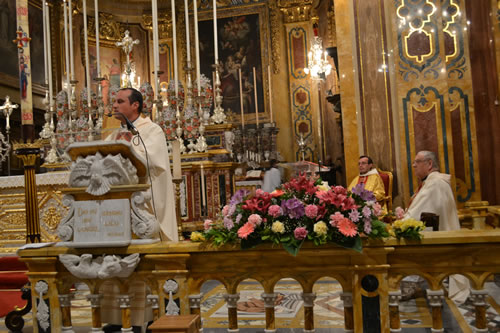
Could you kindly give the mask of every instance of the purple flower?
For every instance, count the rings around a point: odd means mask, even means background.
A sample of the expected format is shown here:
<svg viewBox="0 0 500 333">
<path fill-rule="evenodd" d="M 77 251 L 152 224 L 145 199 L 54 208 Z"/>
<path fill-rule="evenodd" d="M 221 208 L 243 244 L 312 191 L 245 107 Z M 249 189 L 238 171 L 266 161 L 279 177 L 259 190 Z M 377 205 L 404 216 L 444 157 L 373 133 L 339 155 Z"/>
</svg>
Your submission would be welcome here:
<svg viewBox="0 0 500 333">
<path fill-rule="evenodd" d="M 369 218 L 370 217 L 372 212 L 370 208 L 368 206 L 364 206 L 362 210 L 362 214 L 365 218 Z"/>
<path fill-rule="evenodd" d="M 368 235 L 369 234 L 371 233 L 372 229 L 371 220 L 368 218 L 364 218 L 364 233 Z"/>
<path fill-rule="evenodd" d="M 304 206 L 301 201 L 295 198 L 292 198 L 288 200 L 283 200 L 281 206 L 283 211 L 283 215 L 287 215 L 291 218 L 300 218 L 305 215 L 305 210 Z"/>
<path fill-rule="evenodd" d="M 230 205 L 236 205 L 242 202 L 244 198 L 245 197 L 250 193 L 248 190 L 244 189 L 239 189 L 241 190 L 236 191 L 234 195 L 232 197 L 230 201 Z"/>
<path fill-rule="evenodd" d="M 235 224 L 236 223 L 237 224 L 239 224 L 240 221 L 242 217 L 242 214 L 238 214 L 236 218 Z"/>
<path fill-rule="evenodd" d="M 225 228 L 228 230 L 232 229 L 234 225 L 234 223 L 232 219 L 228 217 L 224 217 L 224 220 L 223 220 Z"/>
<path fill-rule="evenodd" d="M 358 222 L 360 218 L 360 215 L 358 210 L 357 209 L 353 209 L 349 214 L 349 219 L 354 222 Z"/>
<path fill-rule="evenodd" d="M 301 240 L 305 239 L 308 233 L 307 229 L 304 227 L 299 227 L 294 230 L 294 235 L 297 240 Z"/>
<path fill-rule="evenodd" d="M 362 200 L 367 201 L 376 201 L 375 195 L 374 195 L 372 191 L 366 190 L 363 183 L 359 183 L 361 184 L 357 184 L 351 191 L 352 193 L 357 195 L 361 197 Z"/>
</svg>

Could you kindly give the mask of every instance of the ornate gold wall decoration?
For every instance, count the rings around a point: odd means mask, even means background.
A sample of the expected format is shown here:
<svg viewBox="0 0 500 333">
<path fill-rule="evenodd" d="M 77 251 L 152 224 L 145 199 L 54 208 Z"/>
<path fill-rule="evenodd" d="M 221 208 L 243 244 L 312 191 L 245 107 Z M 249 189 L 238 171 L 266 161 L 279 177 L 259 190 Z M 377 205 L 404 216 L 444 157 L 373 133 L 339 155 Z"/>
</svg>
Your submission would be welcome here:
<svg viewBox="0 0 500 333">
<path fill-rule="evenodd" d="M 118 21 L 117 22 L 112 14 L 101 12 L 103 13 L 99 13 L 99 29 L 100 41 L 105 42 L 107 41 L 113 43 L 118 41 L 121 39 L 121 35 L 125 30 Z M 89 15 L 89 22 L 87 31 L 89 38 L 95 41 L 95 18 Z"/>
<path fill-rule="evenodd" d="M 336 25 L 335 14 L 334 6 L 331 6 L 330 10 L 327 12 L 328 20 L 328 35 L 332 47 L 336 47 L 337 45 Z"/>
<path fill-rule="evenodd" d="M 290 7 L 282 7 L 280 8 L 283 14 L 284 22 L 287 23 L 294 23 L 308 21 L 310 20 L 311 13 L 311 4 L 310 4 L 305 3 L 298 6 Z"/>
<path fill-rule="evenodd" d="M 158 17 L 158 21 L 159 39 L 167 39 L 172 37 L 172 27 L 171 29 L 172 21 L 171 12 L 163 11 L 159 11 Z M 144 29 L 150 31 L 152 30 L 152 16 L 147 14 L 142 15 L 141 27 Z"/>
<path fill-rule="evenodd" d="M 281 28 L 281 18 L 280 11 L 277 5 L 276 0 L 270 0 L 268 4 L 270 17 L 271 31 L 271 52 L 273 67 L 273 74 L 280 74 L 279 66 L 281 59 L 281 35 L 282 37 Z"/>
</svg>

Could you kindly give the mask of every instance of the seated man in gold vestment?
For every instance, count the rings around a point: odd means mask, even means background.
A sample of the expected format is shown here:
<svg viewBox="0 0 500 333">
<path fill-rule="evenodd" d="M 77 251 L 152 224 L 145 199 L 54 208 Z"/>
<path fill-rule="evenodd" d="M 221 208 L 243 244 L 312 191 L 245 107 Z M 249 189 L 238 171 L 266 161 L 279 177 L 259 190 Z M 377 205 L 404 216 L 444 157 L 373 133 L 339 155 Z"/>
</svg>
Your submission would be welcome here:
<svg viewBox="0 0 500 333">
<path fill-rule="evenodd" d="M 359 175 L 355 177 L 348 187 L 349 192 L 357 185 L 363 183 L 365 189 L 373 192 L 377 200 L 382 206 L 382 214 L 387 214 L 387 208 L 385 202 L 382 201 L 385 197 L 385 191 L 383 181 L 376 168 L 374 167 L 372 159 L 369 156 L 363 155 L 359 158 L 358 164 L 359 168 Z"/>
</svg>

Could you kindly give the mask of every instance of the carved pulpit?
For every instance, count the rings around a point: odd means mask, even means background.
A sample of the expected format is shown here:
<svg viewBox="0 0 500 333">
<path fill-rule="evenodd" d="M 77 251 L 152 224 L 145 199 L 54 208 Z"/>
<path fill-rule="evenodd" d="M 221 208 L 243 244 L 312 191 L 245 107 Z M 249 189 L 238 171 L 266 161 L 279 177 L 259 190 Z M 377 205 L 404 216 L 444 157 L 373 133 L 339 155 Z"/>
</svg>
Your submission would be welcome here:
<svg viewBox="0 0 500 333">
<path fill-rule="evenodd" d="M 69 207 L 67 216 L 63 218 L 58 227 L 58 234 L 64 246 L 73 247 L 107 247 L 126 246 L 132 243 L 150 243 L 158 240 L 159 228 L 157 220 L 148 208 L 150 201 L 149 185 L 147 181 L 147 169 L 144 161 L 132 148 L 130 143 L 125 141 L 96 141 L 71 144 L 66 150 L 72 161 L 68 187 L 62 190 L 64 194 L 63 204 Z"/>
</svg>

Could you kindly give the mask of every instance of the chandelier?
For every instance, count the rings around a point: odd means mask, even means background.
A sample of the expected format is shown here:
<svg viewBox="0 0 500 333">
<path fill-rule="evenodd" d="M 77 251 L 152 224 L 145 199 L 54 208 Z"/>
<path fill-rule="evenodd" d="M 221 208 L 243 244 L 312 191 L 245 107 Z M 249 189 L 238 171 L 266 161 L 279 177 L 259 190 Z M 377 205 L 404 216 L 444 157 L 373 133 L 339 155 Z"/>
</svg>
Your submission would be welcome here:
<svg viewBox="0 0 500 333">
<path fill-rule="evenodd" d="M 327 59 L 327 52 L 323 50 L 322 39 L 318 35 L 318 29 L 316 23 L 313 27 L 315 37 L 309 52 L 308 53 L 308 67 L 304 68 L 304 72 L 307 74 L 310 74 L 313 79 L 321 80 L 325 79 L 326 76 L 330 74 L 332 67 Z"/>
</svg>

